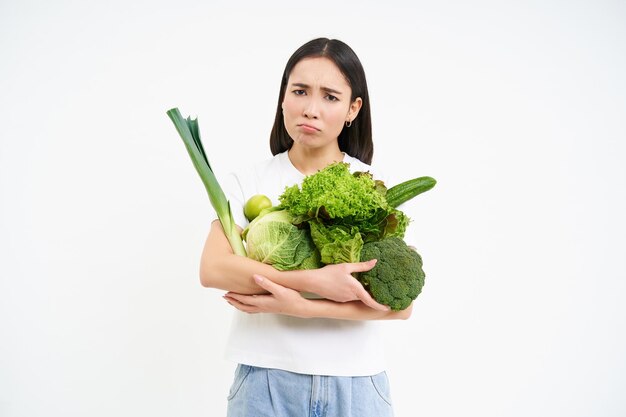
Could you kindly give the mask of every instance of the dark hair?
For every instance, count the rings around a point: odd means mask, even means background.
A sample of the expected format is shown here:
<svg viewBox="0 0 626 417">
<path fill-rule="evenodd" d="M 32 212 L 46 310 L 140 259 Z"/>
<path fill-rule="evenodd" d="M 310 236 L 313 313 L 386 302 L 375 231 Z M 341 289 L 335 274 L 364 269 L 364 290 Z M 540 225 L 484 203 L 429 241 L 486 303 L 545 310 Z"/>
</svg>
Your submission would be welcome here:
<svg viewBox="0 0 626 417">
<path fill-rule="evenodd" d="M 359 96 L 363 102 L 357 117 L 352 121 L 351 128 L 344 127 L 337 138 L 340 150 L 366 163 L 371 164 L 373 153 L 373 147 L 369 98 L 365 74 L 361 62 L 353 50 L 345 43 L 336 39 L 318 38 L 308 42 L 295 51 L 288 61 L 282 77 L 279 96 L 274 124 L 270 136 L 270 148 L 273 155 L 289 150 L 294 142 L 285 130 L 282 107 L 289 76 L 292 70 L 298 62 L 305 58 L 316 57 L 325 57 L 334 62 L 345 77 L 351 88 L 352 92 L 351 103 Z"/>
</svg>

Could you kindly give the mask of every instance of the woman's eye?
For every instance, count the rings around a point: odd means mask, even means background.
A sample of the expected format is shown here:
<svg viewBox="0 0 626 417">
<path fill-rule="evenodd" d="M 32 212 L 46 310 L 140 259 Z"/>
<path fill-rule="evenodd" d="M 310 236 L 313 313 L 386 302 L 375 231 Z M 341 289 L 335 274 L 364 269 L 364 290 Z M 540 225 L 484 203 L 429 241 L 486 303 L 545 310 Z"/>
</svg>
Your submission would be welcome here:
<svg viewBox="0 0 626 417">
<path fill-rule="evenodd" d="M 295 90 L 292 92 L 296 95 L 304 95 L 306 94 L 305 90 Z"/>
<path fill-rule="evenodd" d="M 329 94 L 328 96 L 327 94 L 327 100 L 332 101 L 337 101 L 338 99 L 337 97 Z"/>
</svg>

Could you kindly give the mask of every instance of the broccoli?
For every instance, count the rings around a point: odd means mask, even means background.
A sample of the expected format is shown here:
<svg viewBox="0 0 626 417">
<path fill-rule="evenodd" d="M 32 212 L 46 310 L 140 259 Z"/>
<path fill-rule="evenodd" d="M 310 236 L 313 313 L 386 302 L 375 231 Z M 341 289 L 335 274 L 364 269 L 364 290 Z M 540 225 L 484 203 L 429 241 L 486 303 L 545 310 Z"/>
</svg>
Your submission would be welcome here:
<svg viewBox="0 0 626 417">
<path fill-rule="evenodd" d="M 420 293 L 424 284 L 425 274 L 422 268 L 423 263 L 420 255 L 412 249 L 400 237 L 390 237 L 377 241 L 369 242 L 364 244 L 360 255 L 361 262 L 376 258 L 378 260 L 374 268 L 369 271 L 359 273 L 357 278 L 370 293 L 375 300 L 382 304 L 387 305 L 394 311 L 405 310 Z"/>
</svg>

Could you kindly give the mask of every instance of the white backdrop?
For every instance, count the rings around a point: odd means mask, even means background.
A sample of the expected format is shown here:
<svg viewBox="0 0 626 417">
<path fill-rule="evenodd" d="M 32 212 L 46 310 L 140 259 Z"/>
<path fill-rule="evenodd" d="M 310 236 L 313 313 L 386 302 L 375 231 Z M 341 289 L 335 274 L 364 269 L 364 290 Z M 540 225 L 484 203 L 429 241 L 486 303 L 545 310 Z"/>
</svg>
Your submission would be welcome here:
<svg viewBox="0 0 626 417">
<path fill-rule="evenodd" d="M 199 256 L 209 227 L 209 200 L 166 111 L 173 106 L 199 119 L 205 147 L 218 175 L 270 155 L 268 142 L 282 70 L 290 54 L 303 43 L 319 35 L 344 40 L 358 53 L 366 69 L 372 102 L 376 164 L 400 180 L 428 174 L 439 180 L 436 188 L 414 200 L 408 209 L 428 277 L 410 320 L 388 323 L 389 371 L 397 417 L 626 416 L 626 308 L 622 300 L 626 290 L 625 256 L 626 4 L 618 1 L 419 1 L 383 6 L 374 1 L 314 2 L 109 1 L 105 2 L 2 0 L 0 10 L 0 417 L 78 416 L 222 416 L 234 366 L 222 357 L 231 311 L 217 290 L 201 288 L 198 277 Z"/>
</svg>

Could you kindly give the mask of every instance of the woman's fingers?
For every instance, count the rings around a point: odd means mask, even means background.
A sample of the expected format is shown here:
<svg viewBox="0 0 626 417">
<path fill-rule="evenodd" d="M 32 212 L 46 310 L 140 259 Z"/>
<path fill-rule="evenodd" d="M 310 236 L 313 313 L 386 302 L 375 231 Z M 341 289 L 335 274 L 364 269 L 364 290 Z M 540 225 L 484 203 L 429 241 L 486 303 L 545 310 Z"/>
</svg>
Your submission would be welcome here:
<svg viewBox="0 0 626 417">
<path fill-rule="evenodd" d="M 300 316 L 304 314 L 308 302 L 296 291 L 275 283 L 264 276 L 254 275 L 253 277 L 255 281 L 260 287 L 269 292 L 268 294 L 251 295 L 247 295 L 231 292 L 226 293 L 224 297 L 232 306 L 246 313 L 273 313 Z"/>
<path fill-rule="evenodd" d="M 231 292 L 226 293 L 223 298 L 233 306 L 242 311 L 250 313 L 256 313 L 264 311 L 264 310 L 269 299 L 280 293 L 284 288 L 281 286 L 260 275 L 254 275 L 253 277 L 256 283 L 264 289 L 268 291 L 271 294 L 259 295 L 248 295 Z"/>
<path fill-rule="evenodd" d="M 358 299 L 371 308 L 382 311 L 389 311 L 390 308 L 388 306 L 381 304 L 374 300 L 369 292 L 359 283 L 359 287 L 356 292 L 356 295 Z M 365 272 L 373 269 L 377 262 L 377 259 L 370 259 L 372 260 L 356 263 L 355 262 L 353 272 Z"/>
<path fill-rule="evenodd" d="M 382 311 L 389 311 L 389 307 L 385 305 L 381 304 L 374 300 L 367 290 L 359 283 L 358 286 L 359 287 L 356 291 L 356 297 L 365 304 L 371 308 Z M 371 259 L 371 260 L 362 262 L 354 263 L 353 272 L 365 272 L 371 270 L 376 265 L 377 259 Z"/>
<path fill-rule="evenodd" d="M 353 263 L 353 267 L 351 268 L 352 272 L 363 272 L 371 270 L 376 264 L 377 260 L 376 259 L 372 259 L 372 260 L 361 262 Z"/>
<path fill-rule="evenodd" d="M 259 308 L 254 305 L 250 305 L 240 301 L 237 296 L 237 294 L 231 295 L 226 294 L 223 298 L 231 305 L 241 311 L 252 314 L 260 312 Z"/>
<path fill-rule="evenodd" d="M 365 304 L 371 308 L 382 311 L 388 311 L 391 309 L 387 306 L 379 303 L 375 301 L 367 291 L 362 287 L 357 292 L 357 298 Z"/>
<path fill-rule="evenodd" d="M 261 275 L 255 274 L 253 278 L 257 284 L 258 285 L 272 294 L 276 294 L 281 291 L 284 287 L 281 286 L 277 284 L 265 277 Z"/>
</svg>

